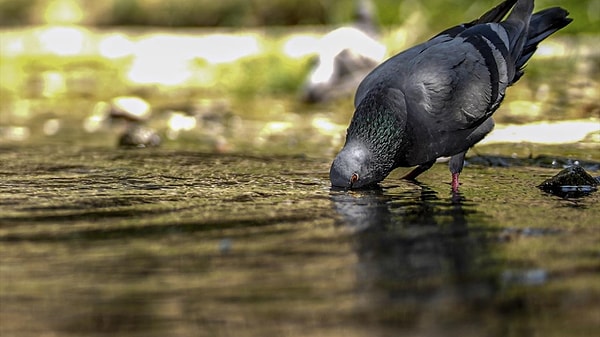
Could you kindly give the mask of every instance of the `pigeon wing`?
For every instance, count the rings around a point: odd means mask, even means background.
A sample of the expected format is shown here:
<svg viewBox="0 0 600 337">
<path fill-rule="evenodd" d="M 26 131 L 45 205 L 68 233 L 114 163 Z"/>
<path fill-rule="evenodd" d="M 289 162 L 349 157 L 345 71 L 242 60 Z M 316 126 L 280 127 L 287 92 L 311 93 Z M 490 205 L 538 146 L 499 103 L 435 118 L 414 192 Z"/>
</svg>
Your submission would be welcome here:
<svg viewBox="0 0 600 337">
<path fill-rule="evenodd" d="M 506 33 L 499 24 L 478 25 L 468 29 L 454 38 L 431 46 L 425 49 L 412 60 L 409 71 L 393 85 L 401 87 L 407 98 L 409 117 L 421 121 L 423 125 L 438 125 L 434 131 L 445 132 L 475 128 L 489 118 L 502 102 L 506 90 L 515 71 L 514 62 L 508 62 L 509 55 L 508 51 Z"/>
</svg>

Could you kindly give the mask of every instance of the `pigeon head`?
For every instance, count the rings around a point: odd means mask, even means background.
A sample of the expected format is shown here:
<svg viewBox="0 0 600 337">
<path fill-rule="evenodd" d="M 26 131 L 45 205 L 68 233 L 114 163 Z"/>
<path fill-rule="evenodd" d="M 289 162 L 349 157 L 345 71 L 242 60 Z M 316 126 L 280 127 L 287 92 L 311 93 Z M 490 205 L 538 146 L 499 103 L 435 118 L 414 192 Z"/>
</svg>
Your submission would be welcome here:
<svg viewBox="0 0 600 337">
<path fill-rule="evenodd" d="M 346 188 L 365 188 L 372 187 L 384 179 L 396 166 L 396 160 L 402 152 L 406 121 L 406 113 L 405 106 L 399 103 L 398 97 L 391 97 L 388 91 L 367 95 L 357 107 L 347 132 L 345 145 L 335 158 L 330 169 L 330 178 L 332 186 Z M 382 94 L 386 99 L 381 100 Z"/>
<path fill-rule="evenodd" d="M 387 174 L 381 170 L 378 170 L 371 151 L 359 143 L 347 143 L 333 161 L 330 171 L 330 178 L 332 186 L 344 188 L 359 188 L 368 187 L 374 185 L 385 178 Z"/>
</svg>

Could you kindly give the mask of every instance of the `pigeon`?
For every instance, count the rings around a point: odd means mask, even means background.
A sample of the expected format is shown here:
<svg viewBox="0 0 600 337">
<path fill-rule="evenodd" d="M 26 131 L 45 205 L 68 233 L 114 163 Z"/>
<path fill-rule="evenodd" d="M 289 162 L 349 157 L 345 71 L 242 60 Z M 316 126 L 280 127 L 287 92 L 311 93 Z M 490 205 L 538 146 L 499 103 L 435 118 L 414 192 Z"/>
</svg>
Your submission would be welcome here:
<svg viewBox="0 0 600 337">
<path fill-rule="evenodd" d="M 426 42 L 393 56 L 378 66 L 363 79 L 356 92 L 354 101 L 355 111 L 347 131 L 345 144 L 332 163 L 330 171 L 330 180 L 333 187 L 351 189 L 372 187 L 386 178 L 397 167 L 416 167 L 402 178 L 412 180 L 427 170 L 441 157 L 450 157 L 449 164 L 452 191 L 457 192 L 465 155 L 468 149 L 484 138 L 494 127 L 492 116 L 503 100 L 507 88 L 519 80 L 523 74 L 525 65 L 534 53 L 540 42 L 572 21 L 567 11 L 559 7 L 548 8 L 533 14 L 534 0 L 506 0 L 473 21 L 446 29 Z"/>
</svg>

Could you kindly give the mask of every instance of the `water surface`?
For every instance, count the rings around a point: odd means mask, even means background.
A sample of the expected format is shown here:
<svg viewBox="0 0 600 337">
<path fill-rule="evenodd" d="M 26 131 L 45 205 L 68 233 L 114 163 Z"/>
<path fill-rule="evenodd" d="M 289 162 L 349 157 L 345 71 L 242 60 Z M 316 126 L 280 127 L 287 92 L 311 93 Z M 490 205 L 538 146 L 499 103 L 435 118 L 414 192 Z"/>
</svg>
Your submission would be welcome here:
<svg viewBox="0 0 600 337">
<path fill-rule="evenodd" d="M 563 199 L 540 192 L 535 186 L 558 171 L 554 168 L 466 166 L 460 194 L 451 194 L 447 166 L 439 164 L 422 176 L 418 184 L 398 180 L 399 172 L 392 173 L 379 190 L 360 192 L 330 191 L 327 175 L 330 160 L 303 156 L 220 155 L 169 149 L 122 150 L 69 146 L 24 146 L 0 148 L 0 335 L 99 336 L 569 336 L 596 336 L 600 328 L 600 271 L 599 194 L 579 199 Z"/>
</svg>

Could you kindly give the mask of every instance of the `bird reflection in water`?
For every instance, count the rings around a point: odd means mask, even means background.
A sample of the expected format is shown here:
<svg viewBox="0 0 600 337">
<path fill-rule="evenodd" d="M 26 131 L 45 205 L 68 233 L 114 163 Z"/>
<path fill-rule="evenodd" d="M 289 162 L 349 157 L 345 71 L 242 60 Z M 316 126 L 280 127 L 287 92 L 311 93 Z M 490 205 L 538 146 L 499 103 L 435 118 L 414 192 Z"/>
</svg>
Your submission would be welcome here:
<svg viewBox="0 0 600 337">
<path fill-rule="evenodd" d="M 490 260 L 482 225 L 485 218 L 474 211 L 471 203 L 459 193 L 452 193 L 449 198 L 440 197 L 437 192 L 425 185 L 411 185 L 417 187 L 411 190 L 393 188 L 363 191 L 331 191 L 331 198 L 334 208 L 341 215 L 339 225 L 350 229 L 354 235 L 357 260 L 356 270 L 359 311 L 361 317 L 379 322 L 399 324 L 407 328 L 443 329 L 440 322 L 464 321 L 464 315 L 470 311 L 474 318 L 478 313 L 477 304 L 487 300 L 492 296 L 494 288 L 494 277 L 490 271 Z"/>
</svg>

